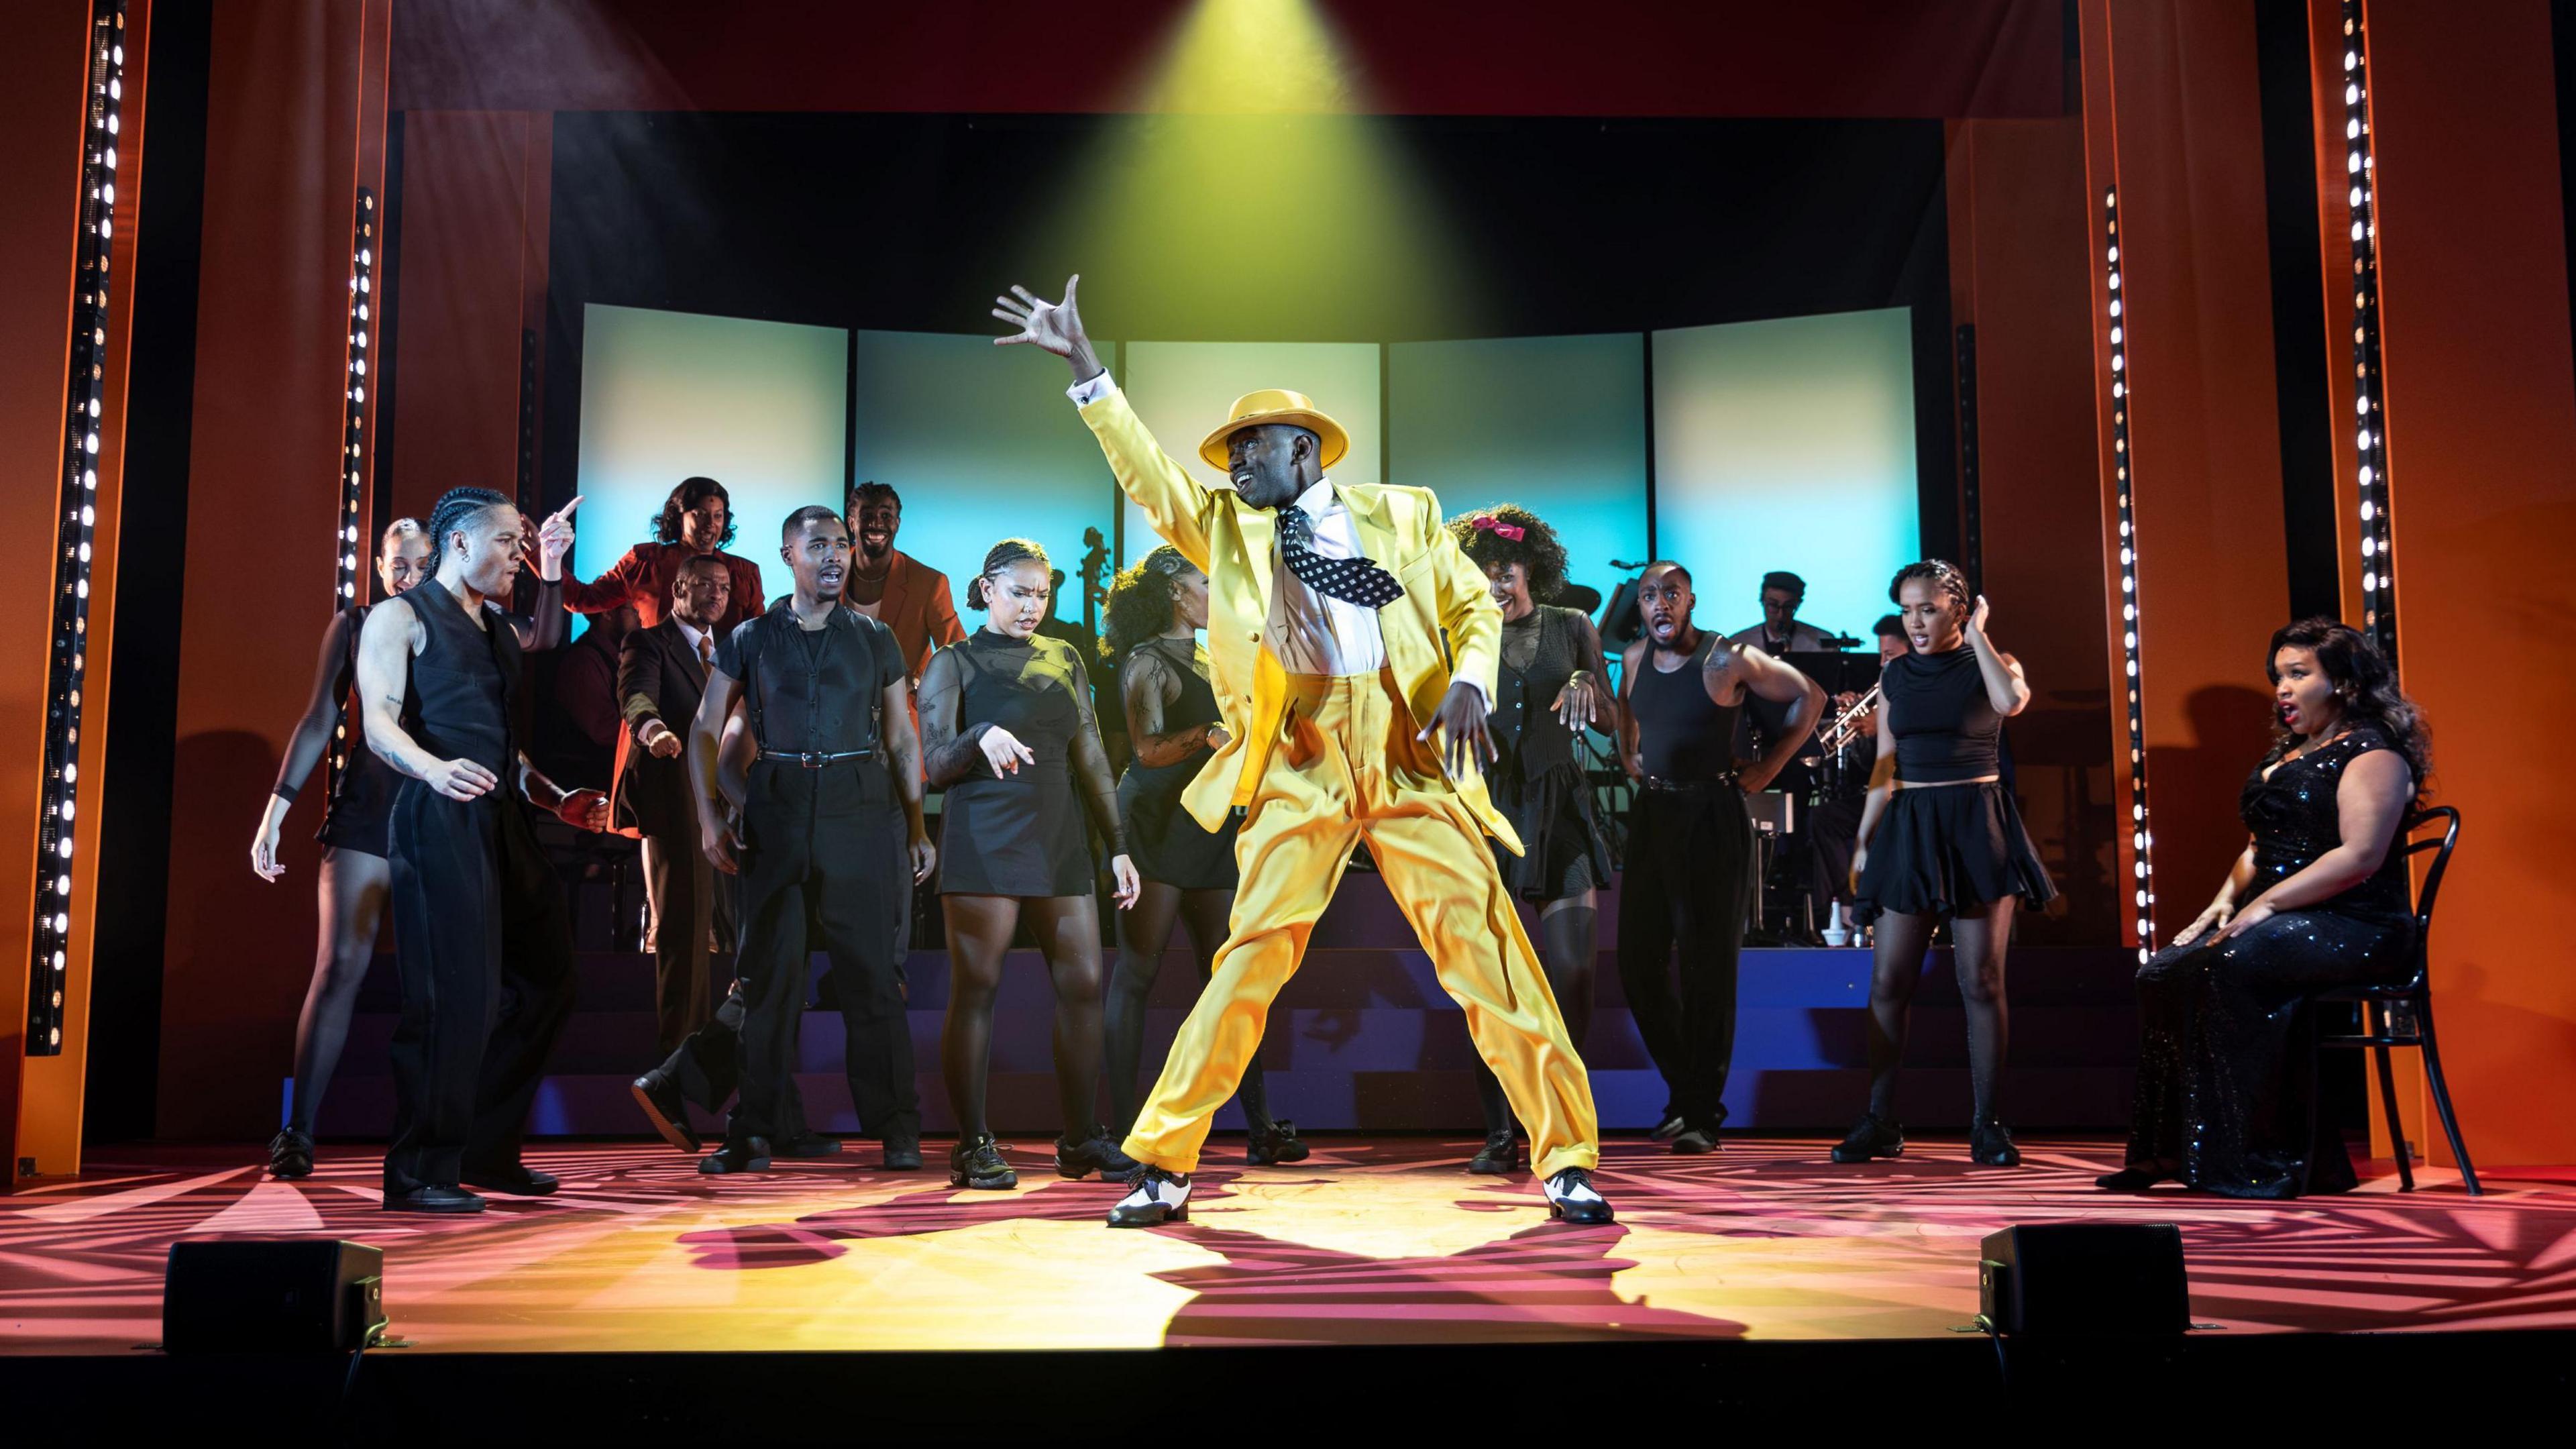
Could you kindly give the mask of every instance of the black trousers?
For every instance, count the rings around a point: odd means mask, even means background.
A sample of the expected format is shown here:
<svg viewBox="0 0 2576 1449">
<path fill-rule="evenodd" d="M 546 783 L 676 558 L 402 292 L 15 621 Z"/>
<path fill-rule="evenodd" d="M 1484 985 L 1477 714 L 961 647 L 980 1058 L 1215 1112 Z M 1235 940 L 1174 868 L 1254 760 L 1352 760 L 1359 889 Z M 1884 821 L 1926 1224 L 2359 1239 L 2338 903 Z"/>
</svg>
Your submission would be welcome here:
<svg viewBox="0 0 2576 1449">
<path fill-rule="evenodd" d="M 733 877 L 722 875 L 708 862 L 694 829 L 685 836 L 646 836 L 642 853 L 655 912 L 654 950 L 656 977 L 657 1050 L 668 1054 L 712 1018 L 711 993 L 724 990 L 730 977 L 712 971 L 707 939 L 711 931 L 720 943 L 734 940 Z"/>
<path fill-rule="evenodd" d="M 1715 1126 L 1725 1119 L 1723 1100 L 1736 1026 L 1738 966 L 1753 879 L 1753 832 L 1741 791 L 1731 784 L 1716 783 L 1684 791 L 1641 789 L 1635 797 L 1619 915 L 1619 966 L 1622 986 L 1641 1037 L 1669 1089 L 1667 1112 L 1697 1126 Z"/>
<path fill-rule="evenodd" d="M 738 1099 L 728 1130 L 733 1139 L 790 1135 L 797 1038 L 811 944 L 825 951 L 844 1025 L 846 1070 L 862 1136 L 918 1140 L 920 1118 L 912 1046 L 894 942 L 911 893 L 903 821 L 886 767 L 872 757 L 810 769 L 787 761 L 758 760 L 749 774 L 741 832 L 742 932 L 740 963 L 743 1002 Z"/>
<path fill-rule="evenodd" d="M 516 1162 L 529 1108 L 549 1053 L 569 1016 L 576 987 L 568 913 L 560 883 L 542 854 L 522 805 L 502 787 L 475 802 L 453 802 L 418 781 L 406 780 L 395 801 L 389 834 L 392 910 L 403 1005 L 389 1050 L 396 1096 L 394 1126 L 384 1171 L 387 1192 L 458 1184 L 465 1168 Z"/>
</svg>

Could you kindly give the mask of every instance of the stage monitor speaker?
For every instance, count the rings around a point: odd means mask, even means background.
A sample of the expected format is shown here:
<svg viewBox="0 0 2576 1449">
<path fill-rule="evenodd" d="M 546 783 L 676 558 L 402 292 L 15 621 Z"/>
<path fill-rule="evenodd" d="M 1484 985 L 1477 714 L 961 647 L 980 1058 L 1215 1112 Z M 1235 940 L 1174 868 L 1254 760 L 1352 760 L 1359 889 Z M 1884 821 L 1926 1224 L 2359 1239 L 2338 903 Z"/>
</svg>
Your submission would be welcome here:
<svg viewBox="0 0 2576 1449">
<path fill-rule="evenodd" d="M 352 1242 L 321 1239 L 184 1241 L 172 1244 L 166 1265 L 163 1328 L 164 1349 L 173 1353 L 248 1352 L 348 1352 L 372 1345 L 387 1324 L 382 1295 L 383 1255 L 381 1249 Z"/>
<path fill-rule="evenodd" d="M 2089 1222 L 2014 1226 L 1990 1234 L 1981 1241 L 1980 1326 L 1999 1334 L 2029 1336 L 2145 1336 L 2183 1333 L 2190 1324 L 2182 1241 L 2175 1225 Z"/>
</svg>

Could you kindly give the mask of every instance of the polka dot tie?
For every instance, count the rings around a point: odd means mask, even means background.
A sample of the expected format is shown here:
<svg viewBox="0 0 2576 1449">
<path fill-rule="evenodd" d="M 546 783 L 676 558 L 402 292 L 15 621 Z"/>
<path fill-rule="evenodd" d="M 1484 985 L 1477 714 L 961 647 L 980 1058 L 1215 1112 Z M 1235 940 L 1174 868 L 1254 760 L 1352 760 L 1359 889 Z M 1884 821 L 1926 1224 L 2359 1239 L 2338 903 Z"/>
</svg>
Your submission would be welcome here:
<svg viewBox="0 0 2576 1449">
<path fill-rule="evenodd" d="M 1365 556 L 1333 560 L 1314 552 L 1312 523 L 1304 509 L 1287 504 L 1277 510 L 1282 558 L 1295 576 L 1320 595 L 1365 608 L 1378 609 L 1404 596 L 1404 591 L 1391 574 Z"/>
</svg>

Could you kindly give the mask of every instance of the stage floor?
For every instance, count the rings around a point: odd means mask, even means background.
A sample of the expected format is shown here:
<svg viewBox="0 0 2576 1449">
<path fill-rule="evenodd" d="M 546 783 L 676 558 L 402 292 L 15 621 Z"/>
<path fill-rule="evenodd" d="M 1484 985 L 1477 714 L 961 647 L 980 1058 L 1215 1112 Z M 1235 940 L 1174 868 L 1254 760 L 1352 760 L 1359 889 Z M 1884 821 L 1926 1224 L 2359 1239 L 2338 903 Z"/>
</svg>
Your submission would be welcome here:
<svg viewBox="0 0 2576 1449">
<path fill-rule="evenodd" d="M 478 1219 L 397 1218 L 379 1211 L 375 1151 L 326 1147 L 317 1176 L 298 1184 L 263 1181 L 256 1149 L 122 1148 L 98 1151 L 85 1177 L 0 1198 L 0 1353 L 117 1353 L 158 1340 L 162 1262 L 173 1240 L 214 1236 L 337 1236 L 383 1246 L 392 1330 L 422 1351 L 990 1350 L 1215 1345 L 1732 1339 L 1874 1339 L 1945 1336 L 1975 1314 L 1977 1239 L 2003 1224 L 2079 1220 L 2177 1221 L 2185 1234 L 2195 1318 L 2238 1331 L 2535 1328 L 2576 1324 L 2576 1173 L 2494 1177 L 2476 1200 L 2445 1170 L 2419 1170 L 2419 1191 L 2401 1195 L 2384 1162 L 2355 1194 L 2280 1205 L 2160 1192 L 2144 1200 L 2100 1194 L 2089 1182 L 2118 1156 L 2109 1139 L 2032 1138 L 2020 1171 L 1973 1168 L 1956 1138 L 1919 1140 L 1901 1162 L 1834 1167 L 1821 1139 L 1736 1139 L 1714 1157 L 1679 1158 L 1637 1139 L 1610 1143 L 1600 1178 L 1622 1221 L 1593 1229 L 1550 1224 L 1528 1174 L 1497 1181 L 1462 1172 L 1470 1142 L 1325 1137 L 1302 1165 L 1245 1170 L 1239 1138 L 1214 1140 L 1188 1224 L 1115 1233 L 1100 1222 L 1120 1185 L 1056 1179 L 1043 1140 L 1011 1143 L 1022 1186 L 1000 1194 L 950 1190 L 941 1174 L 878 1171 L 874 1146 L 756 1176 L 710 1180 L 660 1143 L 545 1145 L 529 1159 L 565 1180 L 550 1200 L 502 1200 Z"/>
</svg>

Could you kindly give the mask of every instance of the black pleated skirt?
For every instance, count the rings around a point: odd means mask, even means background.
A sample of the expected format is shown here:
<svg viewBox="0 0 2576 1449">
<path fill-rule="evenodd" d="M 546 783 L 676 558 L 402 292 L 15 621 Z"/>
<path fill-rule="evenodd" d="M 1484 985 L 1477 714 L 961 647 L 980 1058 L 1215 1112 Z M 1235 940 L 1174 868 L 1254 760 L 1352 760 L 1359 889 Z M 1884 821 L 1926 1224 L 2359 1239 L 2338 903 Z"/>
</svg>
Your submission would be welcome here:
<svg viewBox="0 0 2576 1449">
<path fill-rule="evenodd" d="M 1999 780 L 1976 785 L 1923 786 L 1895 791 L 1869 845 L 1854 902 L 1856 918 L 1865 924 L 1881 912 L 1946 915 L 2018 895 L 2030 906 L 2043 906 L 2058 894 L 2025 828 L 2012 794 Z"/>
</svg>

